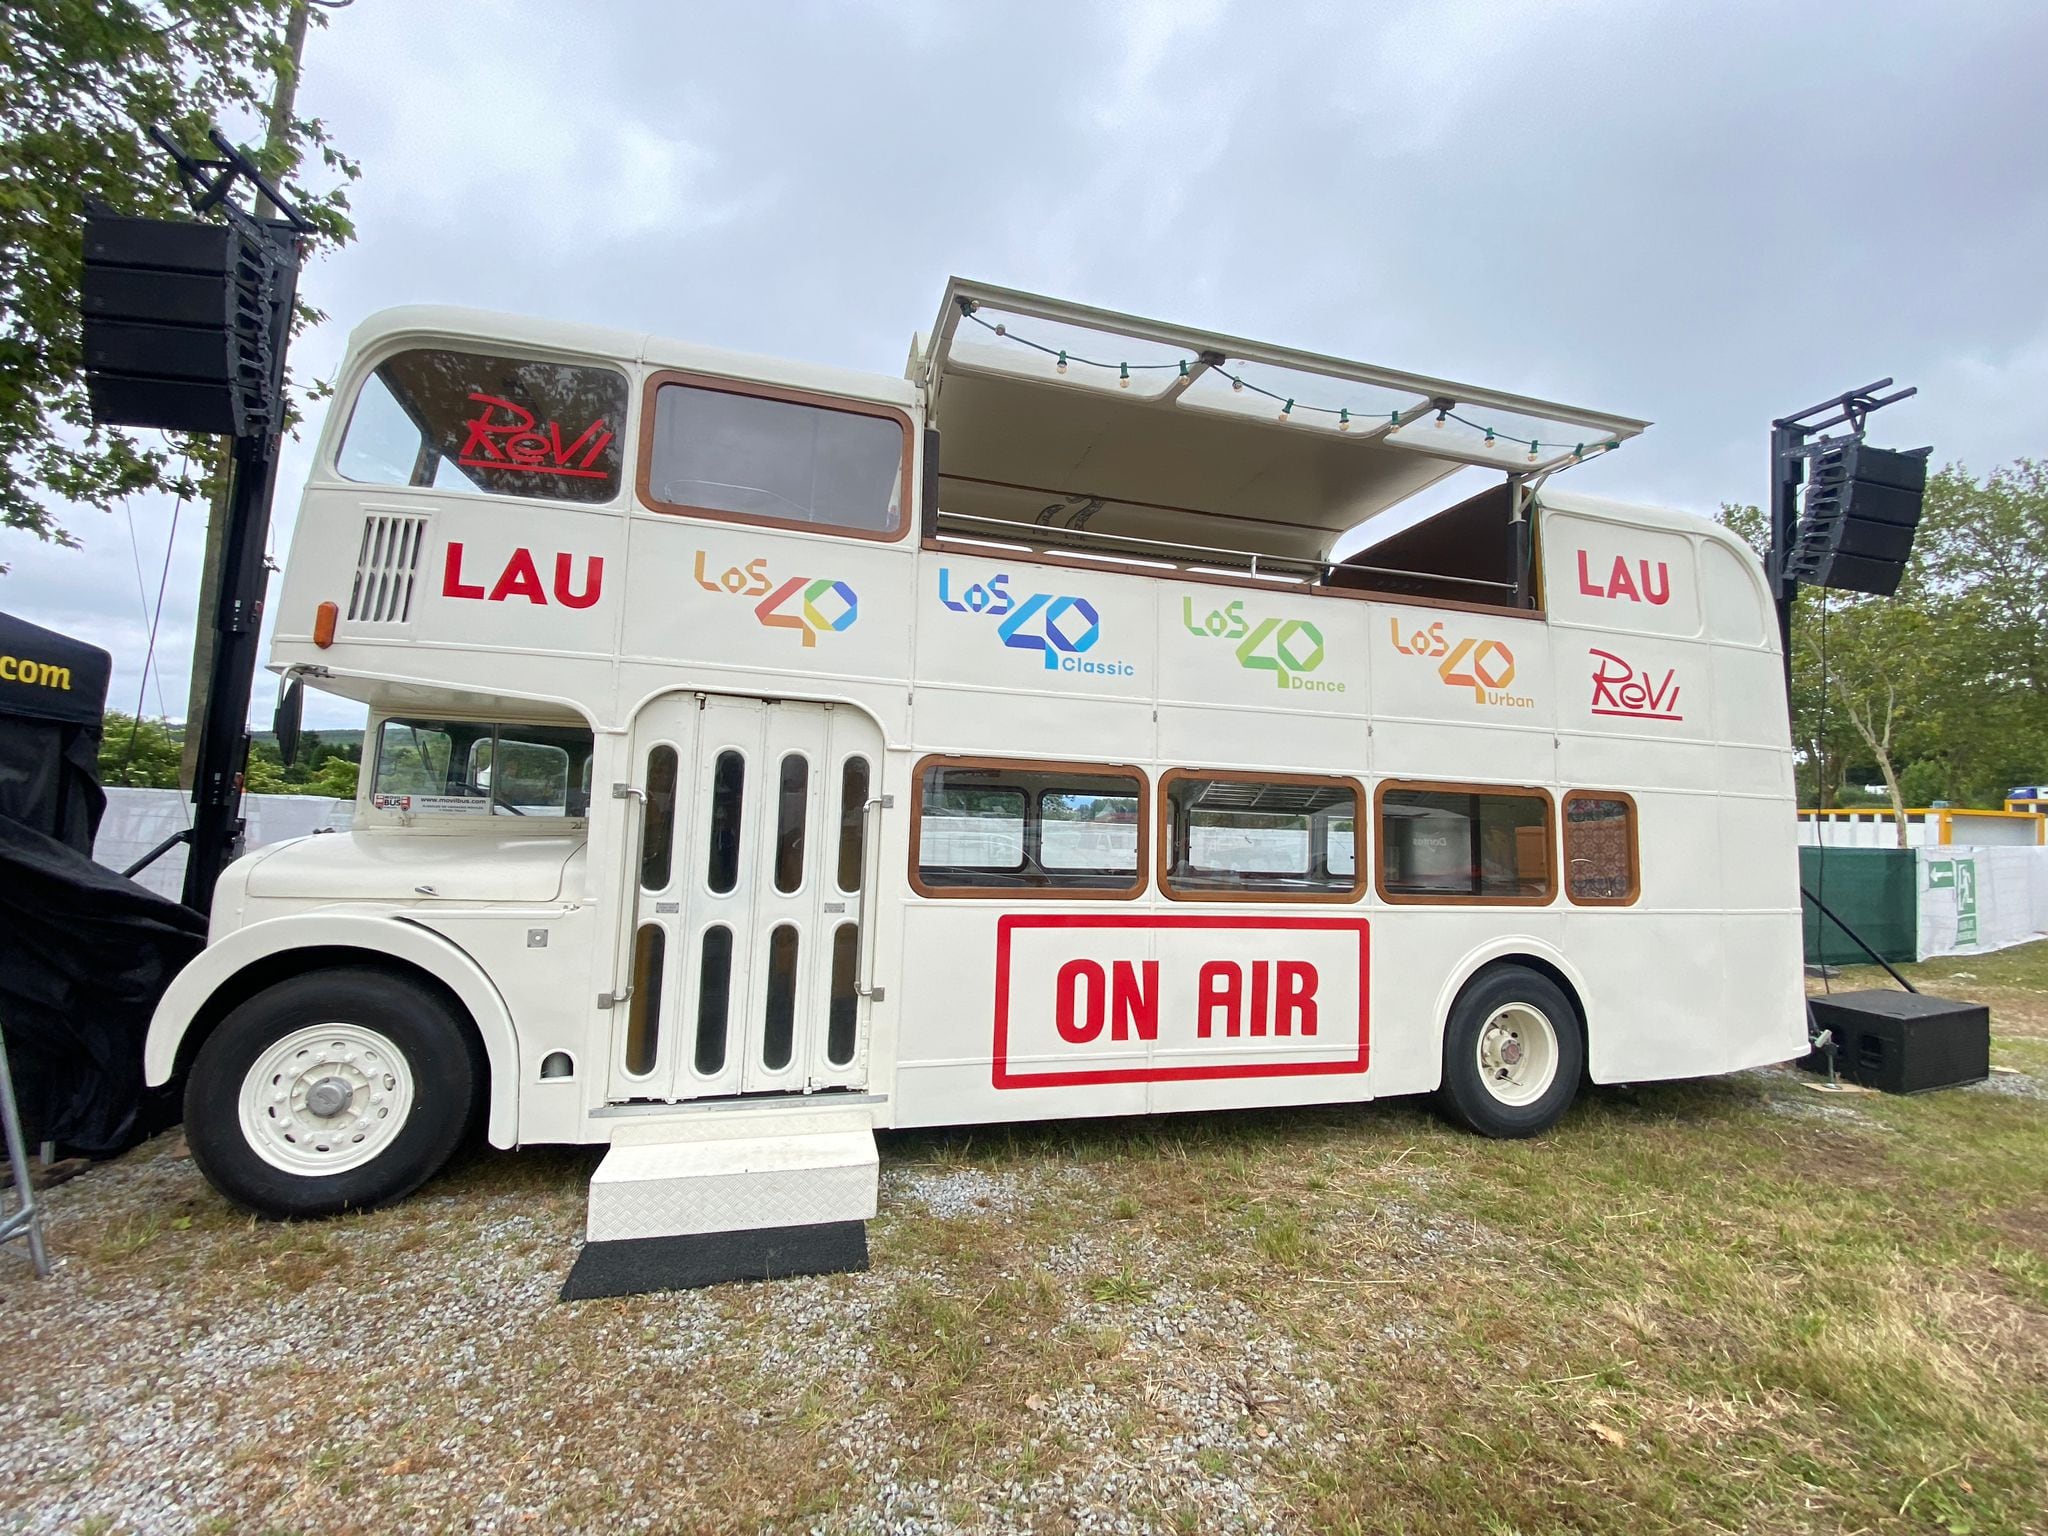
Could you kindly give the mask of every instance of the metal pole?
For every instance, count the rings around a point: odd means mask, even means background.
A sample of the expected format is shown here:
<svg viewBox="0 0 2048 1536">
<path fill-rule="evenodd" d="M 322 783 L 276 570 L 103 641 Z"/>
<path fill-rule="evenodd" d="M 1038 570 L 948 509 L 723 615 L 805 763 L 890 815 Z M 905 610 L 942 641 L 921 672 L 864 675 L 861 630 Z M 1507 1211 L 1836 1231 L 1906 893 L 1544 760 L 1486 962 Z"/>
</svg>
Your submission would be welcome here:
<svg viewBox="0 0 2048 1536">
<path fill-rule="evenodd" d="M 266 114 L 265 159 L 292 150 L 292 123 L 310 11 L 309 0 L 296 0 L 287 16 L 283 54 L 277 63 L 271 100 Z M 210 614 L 217 608 L 223 575 L 226 525 L 230 515 L 234 461 L 232 443 L 221 440 L 213 462 L 201 580 L 200 614 Z M 195 791 L 200 782 L 196 723 L 208 718 L 215 663 L 213 631 L 203 624 L 195 637 L 181 766 L 181 785 Z M 274 219 L 280 211 L 260 187 L 254 202 L 255 218 Z M 288 174 L 297 157 L 293 152 L 282 174 Z"/>
<path fill-rule="evenodd" d="M 5 1144 L 17 1193 L 18 1208 L 0 1219 L 0 1242 L 8 1241 L 25 1231 L 33 1270 L 38 1278 L 48 1278 L 50 1267 L 41 1225 L 41 1213 L 33 1189 L 25 1140 L 19 1118 L 4 1038 L 0 1033 L 0 1125 L 4 1125 Z"/>
<path fill-rule="evenodd" d="M 284 416 L 283 375 L 298 274 L 299 238 L 289 224 L 272 221 L 263 226 L 280 251 L 272 322 L 275 418 L 264 433 L 233 441 L 233 480 L 223 541 L 222 581 L 211 623 L 214 642 L 206 709 L 193 784 L 194 808 L 191 843 L 182 893 L 185 905 L 208 913 L 215 885 L 241 834 L 240 801 L 248 747 L 247 718 L 259 645 L 267 579 L 265 552 Z"/>
<path fill-rule="evenodd" d="M 1804 466 L 1795 451 L 1805 440 L 1805 431 L 1786 420 L 1774 424 L 1771 436 L 1771 492 L 1769 519 L 1768 573 L 1772 583 L 1786 689 L 1788 720 L 1792 712 L 1792 627 L 1798 585 L 1787 569 L 1792 551 L 1798 493 Z"/>
</svg>

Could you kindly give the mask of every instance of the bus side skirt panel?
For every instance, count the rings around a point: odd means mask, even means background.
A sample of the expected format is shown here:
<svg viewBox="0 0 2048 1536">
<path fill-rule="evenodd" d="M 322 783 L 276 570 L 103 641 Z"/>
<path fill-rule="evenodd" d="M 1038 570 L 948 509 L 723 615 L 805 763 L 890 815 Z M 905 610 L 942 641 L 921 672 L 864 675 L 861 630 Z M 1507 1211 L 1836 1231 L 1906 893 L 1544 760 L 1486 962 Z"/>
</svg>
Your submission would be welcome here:
<svg viewBox="0 0 2048 1536">
<path fill-rule="evenodd" d="M 391 912 L 329 913 L 304 913 L 265 920 L 231 932 L 209 946 L 178 974 L 156 1007 L 144 1046 L 144 1079 L 150 1087 L 164 1086 L 175 1072 L 180 1047 L 193 1022 L 222 987 L 254 963 L 289 951 L 344 948 L 409 962 L 446 985 L 467 1010 L 481 1037 L 490 1073 L 488 1137 L 494 1147 L 509 1148 L 517 1143 L 519 1058 L 513 1022 L 502 996 L 472 959 L 452 942 Z"/>
</svg>

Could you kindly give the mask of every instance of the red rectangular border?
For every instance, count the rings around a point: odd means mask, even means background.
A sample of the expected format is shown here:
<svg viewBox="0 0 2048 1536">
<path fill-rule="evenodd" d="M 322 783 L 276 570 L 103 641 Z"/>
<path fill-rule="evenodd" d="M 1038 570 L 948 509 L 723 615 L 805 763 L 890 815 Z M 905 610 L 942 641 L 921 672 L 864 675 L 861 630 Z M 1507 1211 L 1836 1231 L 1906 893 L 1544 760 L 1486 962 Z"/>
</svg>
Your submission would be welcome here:
<svg viewBox="0 0 2048 1536">
<path fill-rule="evenodd" d="M 993 1084 L 996 1089 L 1095 1085 L 1111 1083 L 1215 1080 L 1364 1073 L 1369 1060 L 1369 920 L 1365 918 L 1329 918 L 1286 916 L 1236 916 L 1201 914 L 1007 914 L 998 919 L 995 974 Z M 1185 928 L 1224 930 L 1355 930 L 1359 946 L 1359 1045 L 1356 1060 L 1235 1066 L 1193 1066 L 1061 1071 L 1018 1075 L 1008 1072 L 1008 1001 L 1011 933 L 1018 928 Z"/>
</svg>

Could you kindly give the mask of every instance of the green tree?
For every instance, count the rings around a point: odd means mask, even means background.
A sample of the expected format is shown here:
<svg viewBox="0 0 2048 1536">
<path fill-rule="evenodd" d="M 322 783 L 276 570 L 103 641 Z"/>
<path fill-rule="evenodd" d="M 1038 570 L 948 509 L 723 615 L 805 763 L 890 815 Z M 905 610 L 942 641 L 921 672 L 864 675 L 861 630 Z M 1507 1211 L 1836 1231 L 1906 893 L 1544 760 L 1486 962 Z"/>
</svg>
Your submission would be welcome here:
<svg viewBox="0 0 2048 1536">
<path fill-rule="evenodd" d="M 208 440 L 145 442 L 123 431 L 92 426 L 84 386 L 78 316 L 84 203 L 97 198 L 124 212 L 177 217 L 188 210 L 176 177 L 145 131 L 158 124 L 188 145 L 202 145 L 210 123 L 259 119 L 294 0 L 27 0 L 0 11 L 0 289 L 0 523 L 61 544 L 77 543 L 53 509 L 53 502 L 109 509 L 120 498 L 149 488 L 194 494 L 190 475 L 172 474 L 174 457 L 205 465 L 216 462 Z M 293 118 L 286 139 L 256 159 L 281 174 L 313 150 L 337 184 L 318 191 L 293 183 L 289 190 L 329 244 L 350 238 L 343 187 L 358 169 L 333 147 L 318 119 Z M 315 315 L 302 304 L 301 324 Z"/>
<path fill-rule="evenodd" d="M 181 745 L 165 722 L 138 719 L 115 710 L 105 714 L 99 758 L 99 770 L 103 785 L 157 788 L 178 788 Z"/>
<path fill-rule="evenodd" d="M 1794 615 L 1792 696 L 1803 800 L 1822 805 L 1841 802 L 1848 777 L 1881 776 L 1894 812 L 1935 799 L 1994 807 L 2012 784 L 2048 779 L 2048 465 L 2022 459 L 1979 482 L 1960 466 L 1948 466 L 1930 478 L 1914 552 L 1896 597 L 1886 599 L 1803 589 Z M 1719 519 L 1762 552 L 1766 525 L 1757 507 L 1725 506 Z"/>
</svg>

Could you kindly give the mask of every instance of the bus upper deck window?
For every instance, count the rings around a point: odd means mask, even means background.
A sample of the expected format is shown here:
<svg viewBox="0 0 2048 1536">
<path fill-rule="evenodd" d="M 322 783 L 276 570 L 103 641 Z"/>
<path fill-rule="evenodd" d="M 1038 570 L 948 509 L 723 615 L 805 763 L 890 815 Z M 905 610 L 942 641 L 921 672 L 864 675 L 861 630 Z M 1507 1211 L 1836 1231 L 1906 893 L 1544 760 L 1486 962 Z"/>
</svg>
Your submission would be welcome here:
<svg viewBox="0 0 2048 1536">
<path fill-rule="evenodd" d="M 415 348 L 392 355 L 377 366 L 360 390 L 336 458 L 340 475 L 358 482 L 587 503 L 611 502 L 618 495 L 624 458 L 620 437 L 628 403 L 625 377 L 612 369 L 510 358 L 439 348 Z"/>
<path fill-rule="evenodd" d="M 655 387 L 642 490 L 649 505 L 659 510 L 805 528 L 818 528 L 870 538 L 893 539 L 903 533 L 910 457 L 908 424 L 900 414 L 881 406 L 828 405 L 735 390 L 664 381 Z"/>
</svg>

